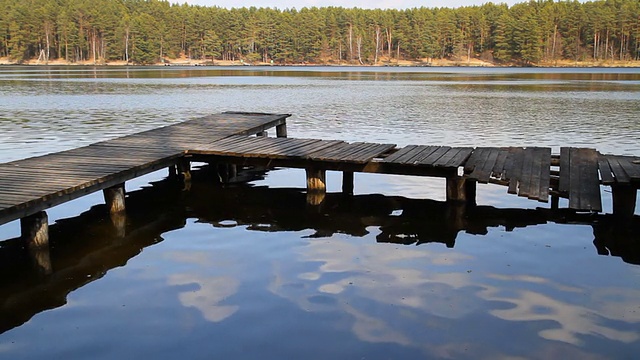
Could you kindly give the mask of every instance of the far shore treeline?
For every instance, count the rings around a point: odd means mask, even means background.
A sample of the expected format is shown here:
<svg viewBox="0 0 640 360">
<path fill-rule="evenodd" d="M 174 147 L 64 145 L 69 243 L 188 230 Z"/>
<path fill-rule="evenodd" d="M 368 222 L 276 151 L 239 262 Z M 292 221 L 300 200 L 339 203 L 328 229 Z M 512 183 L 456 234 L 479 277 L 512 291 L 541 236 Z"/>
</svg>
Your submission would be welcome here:
<svg viewBox="0 0 640 360">
<path fill-rule="evenodd" d="M 640 0 L 602 0 L 583 3 L 576 1 L 532 1 L 511 6 L 489 3 L 484 5 L 455 8 L 418 8 L 403 10 L 371 10 L 334 7 L 293 9 L 251 8 L 231 9 L 173 4 L 157 0 L 0 0 L 0 56 L 17 63 L 33 60 L 44 63 L 54 60 L 101 63 L 120 62 L 143 64 L 156 63 L 171 59 L 186 58 L 203 61 L 240 61 L 251 63 L 299 64 L 304 63 L 333 64 L 393 64 L 402 61 L 430 61 L 436 59 L 465 60 L 475 58 L 500 64 L 527 65 L 560 61 L 606 62 L 611 61 L 637 61 L 640 56 Z"/>
</svg>

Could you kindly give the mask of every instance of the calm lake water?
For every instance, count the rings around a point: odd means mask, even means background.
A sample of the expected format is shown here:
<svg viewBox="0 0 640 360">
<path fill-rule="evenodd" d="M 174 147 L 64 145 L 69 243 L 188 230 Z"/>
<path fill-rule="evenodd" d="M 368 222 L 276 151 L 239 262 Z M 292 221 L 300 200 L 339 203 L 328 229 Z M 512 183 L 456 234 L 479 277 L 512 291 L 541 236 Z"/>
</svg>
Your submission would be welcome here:
<svg viewBox="0 0 640 360">
<path fill-rule="evenodd" d="M 461 220 L 449 215 L 457 210 L 445 204 L 443 180 L 356 173 L 354 198 L 340 197 L 341 174 L 328 173 L 328 198 L 320 208 L 305 205 L 304 171 L 283 169 L 245 174 L 249 182 L 222 186 L 212 180 L 206 166 L 196 173 L 190 190 L 164 180 L 167 171 L 153 173 L 128 183 L 126 235 L 118 234 L 105 212 L 101 192 L 49 209 L 52 274 L 38 273 L 18 243 L 19 223 L 0 225 L 0 358 L 92 358 L 381 359 L 460 358 L 476 359 L 529 358 L 630 359 L 640 353 L 640 226 L 617 225 L 608 217 L 556 216 L 545 210 L 550 206 L 506 194 L 506 187 L 478 185 L 478 206 Z M 435 145 L 508 146 L 589 146 L 606 153 L 640 155 L 640 69 L 290 68 L 242 68 L 0 67 L 0 163 L 70 148 L 222 111 L 291 112 L 287 130 L 292 137 Z M 610 213 L 610 193 L 603 190 L 603 207 Z"/>
</svg>

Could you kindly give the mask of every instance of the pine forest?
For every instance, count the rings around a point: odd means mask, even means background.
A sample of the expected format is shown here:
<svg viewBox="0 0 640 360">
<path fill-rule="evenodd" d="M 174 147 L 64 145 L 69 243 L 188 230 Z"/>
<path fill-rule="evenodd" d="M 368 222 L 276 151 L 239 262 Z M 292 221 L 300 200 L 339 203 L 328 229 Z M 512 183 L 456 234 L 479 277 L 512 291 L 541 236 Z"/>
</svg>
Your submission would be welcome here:
<svg viewBox="0 0 640 360">
<path fill-rule="evenodd" d="M 510 6 L 492 3 L 456 8 L 425 8 L 377 10 L 335 7 L 291 9 L 257 8 L 225 8 L 173 4 L 158 0 L 0 0 L 0 56 L 16 63 L 37 59 L 45 63 L 56 58 L 70 63 L 79 62 L 106 63 L 118 61 L 133 64 L 156 64 L 182 57 L 206 62 L 233 61 L 248 63 L 299 64 L 353 64 L 372 65 L 393 64 L 403 60 L 428 62 L 434 59 L 454 59 L 462 62 L 474 57 L 498 64 L 527 66 L 558 61 L 637 61 L 640 56 L 640 0 L 554 1 L 530 1 Z"/>
</svg>

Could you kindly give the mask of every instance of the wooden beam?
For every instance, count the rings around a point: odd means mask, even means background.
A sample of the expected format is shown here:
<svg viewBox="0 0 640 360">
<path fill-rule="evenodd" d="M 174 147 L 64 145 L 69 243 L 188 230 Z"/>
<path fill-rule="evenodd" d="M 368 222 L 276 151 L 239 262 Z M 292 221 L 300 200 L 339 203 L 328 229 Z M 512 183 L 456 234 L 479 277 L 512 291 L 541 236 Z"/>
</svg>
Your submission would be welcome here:
<svg viewBox="0 0 640 360">
<path fill-rule="evenodd" d="M 106 204 L 110 214 L 115 214 L 120 213 L 125 211 L 125 187 L 123 182 L 114 186 L 104 189 L 103 192 Z"/>
<path fill-rule="evenodd" d="M 344 171 L 343 174 L 342 189 L 342 193 L 346 195 L 353 195 L 354 191 L 354 172 L 348 171 Z"/>
</svg>

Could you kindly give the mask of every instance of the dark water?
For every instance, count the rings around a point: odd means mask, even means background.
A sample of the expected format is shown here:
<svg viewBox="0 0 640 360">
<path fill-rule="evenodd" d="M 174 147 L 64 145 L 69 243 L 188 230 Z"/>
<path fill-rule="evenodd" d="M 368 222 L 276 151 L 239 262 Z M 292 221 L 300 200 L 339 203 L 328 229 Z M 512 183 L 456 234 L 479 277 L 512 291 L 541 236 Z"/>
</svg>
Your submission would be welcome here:
<svg viewBox="0 0 640 360">
<path fill-rule="evenodd" d="M 478 207 L 459 217 L 460 209 L 444 204 L 444 185 L 440 180 L 356 173 L 356 197 L 340 196 L 340 173 L 328 173 L 329 196 L 320 208 L 305 205 L 304 172 L 283 169 L 248 176 L 250 182 L 221 186 L 203 168 L 188 191 L 164 179 L 163 171 L 129 182 L 128 212 L 123 233 L 105 213 L 99 193 L 48 210 L 51 225 L 50 274 L 44 274 L 19 246 L 17 222 L 0 226 L 0 283 L 0 358 L 305 358 L 385 359 L 430 358 L 634 358 L 640 349 L 640 226 L 637 220 L 622 226 L 607 216 L 577 216 L 548 212 L 548 205 L 506 195 L 505 187 L 479 185 Z M 0 162 L 65 149 L 210 113 L 231 110 L 290 113 L 289 136 L 388 142 L 402 144 L 591 146 L 606 152 L 640 155 L 640 74 L 637 69 L 537 70 L 506 69 L 212 68 L 43 68 L 3 67 L 0 71 Z M 604 192 L 603 205 L 610 206 L 610 194 Z"/>
</svg>

